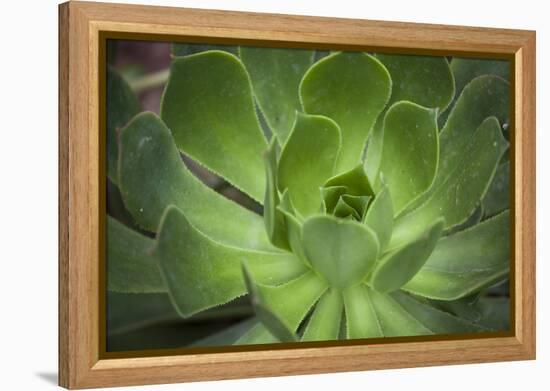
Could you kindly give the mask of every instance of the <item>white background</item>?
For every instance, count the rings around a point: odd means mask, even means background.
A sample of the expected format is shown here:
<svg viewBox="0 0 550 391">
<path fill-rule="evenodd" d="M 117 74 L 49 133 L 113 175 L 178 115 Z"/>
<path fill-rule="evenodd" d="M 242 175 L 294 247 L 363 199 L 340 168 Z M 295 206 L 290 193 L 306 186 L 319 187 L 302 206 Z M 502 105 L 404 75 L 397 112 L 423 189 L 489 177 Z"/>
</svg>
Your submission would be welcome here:
<svg viewBox="0 0 550 391">
<path fill-rule="evenodd" d="M 57 74 L 57 0 L 52 0 L 1 1 L 0 42 L 0 230 L 0 304 L 0 359 L 1 363 L 0 390 L 38 390 L 55 388 L 57 368 Z M 537 30 L 537 107 L 537 183 L 537 233 L 537 299 L 538 361 L 474 365 L 246 380 L 135 388 L 161 390 L 211 390 L 221 387 L 227 390 L 321 389 L 325 387 L 379 390 L 396 389 L 419 390 L 515 390 L 531 387 L 543 389 L 538 383 L 550 381 L 549 311 L 550 278 L 548 264 L 550 253 L 548 239 L 550 216 L 545 200 L 550 200 L 550 188 L 545 178 L 550 167 L 550 138 L 548 134 L 549 79 L 544 70 L 550 70 L 548 55 L 549 42 L 548 13 L 543 11 L 545 1 L 440 1 L 278 0 L 265 1 L 227 0 L 135 1 L 136 3 L 326 16 L 527 29 Z"/>
</svg>

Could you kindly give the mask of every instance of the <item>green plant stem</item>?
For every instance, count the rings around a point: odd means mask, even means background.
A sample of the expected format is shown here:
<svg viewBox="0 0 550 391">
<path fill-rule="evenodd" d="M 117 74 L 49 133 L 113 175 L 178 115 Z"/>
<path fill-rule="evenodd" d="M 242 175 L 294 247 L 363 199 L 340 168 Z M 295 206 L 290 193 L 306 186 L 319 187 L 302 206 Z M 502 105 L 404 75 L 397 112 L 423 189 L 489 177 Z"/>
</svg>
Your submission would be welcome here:
<svg viewBox="0 0 550 391">
<path fill-rule="evenodd" d="M 144 76 L 140 77 L 134 79 L 129 81 L 130 86 L 133 91 L 137 94 L 146 90 L 147 90 L 162 86 L 167 82 L 170 73 L 170 69 L 165 69 L 160 71 L 148 74 Z"/>
</svg>

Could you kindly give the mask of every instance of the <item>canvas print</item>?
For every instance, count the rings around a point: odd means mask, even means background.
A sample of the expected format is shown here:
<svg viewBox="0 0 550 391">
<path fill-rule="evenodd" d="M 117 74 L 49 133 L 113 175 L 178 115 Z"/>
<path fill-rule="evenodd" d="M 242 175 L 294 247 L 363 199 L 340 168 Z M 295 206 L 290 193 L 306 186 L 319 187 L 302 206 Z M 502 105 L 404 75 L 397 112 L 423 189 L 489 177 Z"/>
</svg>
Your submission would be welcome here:
<svg viewBox="0 0 550 391">
<path fill-rule="evenodd" d="M 106 343 L 108 352 L 201 348 L 285 343 L 380 339 L 390 337 L 447 336 L 497 332 L 510 330 L 509 274 L 510 270 L 510 63 L 504 60 L 441 56 L 225 45 L 108 40 L 106 71 L 106 181 L 107 195 L 106 238 Z"/>
</svg>

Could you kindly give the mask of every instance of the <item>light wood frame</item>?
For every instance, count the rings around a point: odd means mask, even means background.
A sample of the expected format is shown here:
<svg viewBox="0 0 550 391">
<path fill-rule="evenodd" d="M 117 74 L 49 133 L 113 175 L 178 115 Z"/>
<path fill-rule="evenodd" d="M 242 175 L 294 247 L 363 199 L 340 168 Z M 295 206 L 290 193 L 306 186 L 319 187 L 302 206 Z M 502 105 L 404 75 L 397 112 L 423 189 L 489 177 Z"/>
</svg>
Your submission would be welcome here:
<svg viewBox="0 0 550 391">
<path fill-rule="evenodd" d="M 68 388 L 83 388 L 301 374 L 528 359 L 535 359 L 535 31 L 526 31 L 312 17 L 80 2 L 69 2 L 59 6 L 59 326 L 59 384 Z M 478 56 L 509 58 L 513 64 L 512 119 L 514 183 L 513 228 L 513 330 L 508 336 L 487 338 L 406 342 L 402 341 L 377 344 L 210 353 L 152 357 L 101 359 L 100 354 L 100 293 L 102 288 L 99 263 L 103 229 L 100 218 L 102 179 L 99 90 L 99 36 L 104 31 L 162 35 L 166 37 L 189 36 L 216 39 L 235 39 L 253 42 L 290 42 L 303 45 L 340 46 L 421 53 L 440 51 Z"/>
</svg>

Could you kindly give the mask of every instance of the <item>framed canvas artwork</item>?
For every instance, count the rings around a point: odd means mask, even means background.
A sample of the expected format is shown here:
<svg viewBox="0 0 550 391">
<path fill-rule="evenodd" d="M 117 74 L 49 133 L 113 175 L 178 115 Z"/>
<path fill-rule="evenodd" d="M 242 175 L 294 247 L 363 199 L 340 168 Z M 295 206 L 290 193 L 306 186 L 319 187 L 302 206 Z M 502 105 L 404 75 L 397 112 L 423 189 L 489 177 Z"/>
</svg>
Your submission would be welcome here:
<svg viewBox="0 0 550 391">
<path fill-rule="evenodd" d="M 60 5 L 60 384 L 68 388 L 97 387 L 525 359 L 535 356 L 535 174 L 535 33 L 525 31 L 79 2 Z"/>
</svg>

